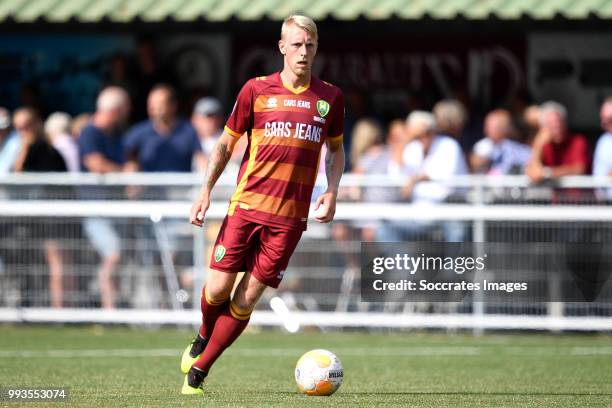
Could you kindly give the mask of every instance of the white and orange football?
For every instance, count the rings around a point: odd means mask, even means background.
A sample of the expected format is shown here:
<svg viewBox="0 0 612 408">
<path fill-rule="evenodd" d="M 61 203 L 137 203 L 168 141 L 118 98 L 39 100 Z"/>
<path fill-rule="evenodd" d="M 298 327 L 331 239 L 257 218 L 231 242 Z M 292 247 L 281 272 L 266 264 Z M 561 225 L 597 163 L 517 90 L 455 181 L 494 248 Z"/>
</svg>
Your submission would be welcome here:
<svg viewBox="0 0 612 408">
<path fill-rule="evenodd" d="M 340 386 L 343 380 L 343 368 L 342 364 L 336 355 L 327 350 L 321 349 L 317 349 L 306 352 L 298 361 L 295 370 L 295 377 L 298 388 L 301 392 L 310 396 L 328 396 L 334 393 Z"/>
</svg>

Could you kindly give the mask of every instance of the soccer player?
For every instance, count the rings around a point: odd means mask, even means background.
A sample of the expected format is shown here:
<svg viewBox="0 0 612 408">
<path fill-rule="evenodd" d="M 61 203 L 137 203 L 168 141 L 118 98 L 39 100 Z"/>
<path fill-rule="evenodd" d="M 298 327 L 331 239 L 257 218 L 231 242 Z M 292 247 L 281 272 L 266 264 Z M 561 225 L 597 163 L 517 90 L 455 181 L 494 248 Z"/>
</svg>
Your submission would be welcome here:
<svg viewBox="0 0 612 408">
<path fill-rule="evenodd" d="M 202 324 L 198 334 L 182 355 L 181 368 L 186 375 L 182 390 L 182 394 L 203 394 L 202 383 L 215 361 L 242 333 L 258 300 L 267 287 L 278 287 L 290 258 L 306 226 L 310 202 L 323 142 L 328 147 L 325 160 L 328 189 L 315 201 L 316 221 L 323 223 L 330 222 L 334 217 L 338 187 L 344 166 L 343 133 L 344 107 L 343 95 L 338 88 L 310 75 L 317 48 L 317 27 L 309 17 L 295 15 L 287 18 L 283 23 L 278 47 L 285 61 L 281 72 L 249 80 L 241 89 L 232 112 L 210 158 L 203 186 L 191 209 L 190 222 L 200 227 L 210 203 L 210 192 L 231 156 L 236 141 L 246 132 L 249 143 L 240 168 L 237 188 L 230 201 L 229 209 L 216 241 L 210 265 L 210 272 L 201 297 Z M 239 272 L 245 272 L 237 286 L 231 299 L 230 295 Z"/>
</svg>

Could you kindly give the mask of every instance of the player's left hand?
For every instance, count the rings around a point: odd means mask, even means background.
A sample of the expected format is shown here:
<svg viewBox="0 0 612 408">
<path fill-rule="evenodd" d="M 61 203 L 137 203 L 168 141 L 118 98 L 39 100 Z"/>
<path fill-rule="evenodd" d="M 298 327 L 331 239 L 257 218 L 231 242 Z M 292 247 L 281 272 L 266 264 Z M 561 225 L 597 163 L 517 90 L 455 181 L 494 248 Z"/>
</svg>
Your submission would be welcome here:
<svg viewBox="0 0 612 408">
<path fill-rule="evenodd" d="M 336 209 L 336 194 L 328 191 L 318 197 L 315 203 L 314 213 L 314 217 L 317 222 L 322 223 L 327 223 L 332 221 L 334 217 Z"/>
</svg>

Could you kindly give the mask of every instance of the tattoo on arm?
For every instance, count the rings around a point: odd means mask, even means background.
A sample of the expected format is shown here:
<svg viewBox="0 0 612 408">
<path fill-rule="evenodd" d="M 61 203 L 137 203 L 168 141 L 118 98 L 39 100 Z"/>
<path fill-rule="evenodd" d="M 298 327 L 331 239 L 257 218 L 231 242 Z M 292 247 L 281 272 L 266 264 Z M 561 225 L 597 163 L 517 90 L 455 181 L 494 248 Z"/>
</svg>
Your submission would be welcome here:
<svg viewBox="0 0 612 408">
<path fill-rule="evenodd" d="M 206 172 L 205 179 L 205 184 L 208 191 L 210 192 L 226 166 L 231 157 L 231 152 L 225 144 L 217 144 L 214 149 L 209 160 Z"/>
<path fill-rule="evenodd" d="M 332 180 L 333 162 L 333 158 L 334 154 L 332 151 L 328 151 L 326 155 L 325 162 L 326 177 L 328 181 L 328 183 Z"/>
</svg>

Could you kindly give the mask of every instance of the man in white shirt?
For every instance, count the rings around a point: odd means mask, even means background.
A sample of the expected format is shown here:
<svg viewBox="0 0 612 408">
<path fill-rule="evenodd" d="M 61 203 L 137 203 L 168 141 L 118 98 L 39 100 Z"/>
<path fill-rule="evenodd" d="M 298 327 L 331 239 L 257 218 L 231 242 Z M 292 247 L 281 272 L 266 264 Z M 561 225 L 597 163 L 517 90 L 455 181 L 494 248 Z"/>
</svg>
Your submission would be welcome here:
<svg viewBox="0 0 612 408">
<path fill-rule="evenodd" d="M 612 177 L 612 97 L 608 97 L 603 103 L 600 112 L 600 117 L 601 125 L 605 132 L 599 139 L 595 148 L 593 164 L 593 175 L 596 177 Z M 612 188 L 609 188 L 600 192 L 604 200 L 612 201 Z"/>
<path fill-rule="evenodd" d="M 476 143 L 470 156 L 470 166 L 475 173 L 480 173 L 492 175 L 524 174 L 524 168 L 529 160 L 531 154 L 531 150 L 528 146 L 509 139 L 513 131 L 512 119 L 510 114 L 507 110 L 497 109 L 488 113 L 485 119 L 484 128 L 485 137 Z"/>
<path fill-rule="evenodd" d="M 411 200 L 414 205 L 428 207 L 445 201 L 455 192 L 455 188 L 433 183 L 422 183 L 428 181 L 444 180 L 454 176 L 467 174 L 467 166 L 460 146 L 456 140 L 448 136 L 437 134 L 435 118 L 431 113 L 423 111 L 414 111 L 407 117 L 407 129 L 409 141 L 403 150 L 403 164 L 410 175 L 406 184 L 402 187 L 401 194 L 403 199 Z M 462 242 L 464 235 L 464 228 L 462 222 L 452 221 L 439 223 L 416 221 L 392 223 L 390 229 L 382 232 L 378 239 L 382 241 L 401 241 L 411 239 L 419 235 L 428 234 L 439 225 L 447 242 Z"/>
</svg>

